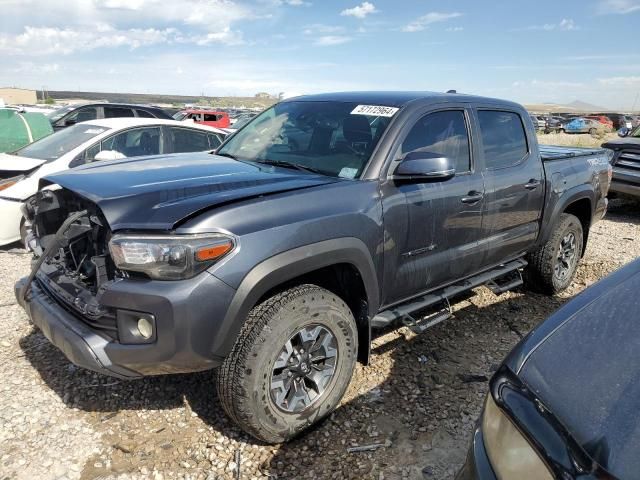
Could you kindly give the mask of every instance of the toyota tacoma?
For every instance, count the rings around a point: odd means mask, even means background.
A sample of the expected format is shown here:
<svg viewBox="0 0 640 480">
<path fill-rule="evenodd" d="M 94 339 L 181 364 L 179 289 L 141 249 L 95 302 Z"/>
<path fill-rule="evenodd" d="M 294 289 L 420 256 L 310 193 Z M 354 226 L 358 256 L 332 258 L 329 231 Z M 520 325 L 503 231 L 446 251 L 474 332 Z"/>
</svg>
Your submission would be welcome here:
<svg viewBox="0 0 640 480">
<path fill-rule="evenodd" d="M 224 410 L 243 430 L 268 443 L 287 441 L 337 408 L 358 361 L 368 363 L 372 330 L 402 324 L 419 333 L 451 316 L 450 301 L 473 288 L 485 284 L 497 294 L 526 283 L 530 288 L 553 295 L 569 286 L 585 248 L 591 226 L 605 214 L 611 174 L 610 151 L 539 146 L 531 119 L 520 104 L 460 94 L 365 92 L 313 95 L 286 100 L 264 111 L 230 138 L 213 154 L 166 155 L 95 163 L 47 177 L 38 195 L 23 208 L 29 225 L 27 243 L 34 254 L 32 273 L 15 285 L 16 296 L 32 321 L 72 362 L 87 369 L 126 379 L 217 368 L 217 391 Z"/>
</svg>

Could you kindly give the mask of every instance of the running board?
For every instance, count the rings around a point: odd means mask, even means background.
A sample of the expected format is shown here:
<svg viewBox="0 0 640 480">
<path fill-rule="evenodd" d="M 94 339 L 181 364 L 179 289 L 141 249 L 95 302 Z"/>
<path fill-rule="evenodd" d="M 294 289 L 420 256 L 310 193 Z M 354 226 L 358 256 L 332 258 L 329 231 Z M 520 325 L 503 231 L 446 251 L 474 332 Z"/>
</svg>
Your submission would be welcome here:
<svg viewBox="0 0 640 480">
<path fill-rule="evenodd" d="M 500 293 L 522 284 L 522 280 L 519 270 L 527 265 L 526 259 L 517 259 L 443 288 L 416 298 L 408 302 L 381 312 L 371 320 L 371 328 L 384 328 L 400 318 L 406 326 L 418 328 L 421 332 L 452 316 L 448 300 L 464 292 L 482 285 L 494 283 L 496 291 Z M 418 321 L 413 318 L 412 314 L 440 304 L 445 305 L 437 311 Z M 501 277 L 509 276 L 507 281 L 500 281 Z M 517 279 L 510 276 L 518 274 Z M 443 311 L 447 309 L 447 316 Z"/>
<path fill-rule="evenodd" d="M 520 270 L 516 270 L 502 277 L 493 280 L 487 283 L 486 285 L 494 294 L 499 295 L 505 292 L 513 289 L 520 286 L 524 283 Z"/>
</svg>

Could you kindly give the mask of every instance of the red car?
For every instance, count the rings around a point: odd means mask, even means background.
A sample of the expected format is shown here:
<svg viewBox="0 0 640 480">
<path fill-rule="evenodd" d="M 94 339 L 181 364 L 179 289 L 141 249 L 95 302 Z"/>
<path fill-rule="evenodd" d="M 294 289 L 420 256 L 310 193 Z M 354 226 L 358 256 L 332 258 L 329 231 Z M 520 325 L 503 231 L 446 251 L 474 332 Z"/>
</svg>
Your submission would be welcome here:
<svg viewBox="0 0 640 480">
<path fill-rule="evenodd" d="M 595 120 L 607 126 L 611 129 L 613 130 L 613 122 L 609 117 L 605 116 L 585 116 L 587 117 L 583 117 L 583 118 Z"/>
<path fill-rule="evenodd" d="M 231 124 L 229 115 L 226 112 L 213 110 L 190 109 L 180 111 L 173 115 L 174 119 L 179 121 L 192 120 L 196 123 L 202 124 L 218 128 L 228 128 Z"/>
</svg>

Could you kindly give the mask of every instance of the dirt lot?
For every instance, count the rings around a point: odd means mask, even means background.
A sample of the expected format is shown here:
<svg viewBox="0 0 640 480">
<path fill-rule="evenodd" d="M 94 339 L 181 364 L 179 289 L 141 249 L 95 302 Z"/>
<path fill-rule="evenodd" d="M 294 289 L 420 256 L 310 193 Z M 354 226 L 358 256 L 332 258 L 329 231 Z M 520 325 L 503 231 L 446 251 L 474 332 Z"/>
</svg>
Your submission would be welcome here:
<svg viewBox="0 0 640 480">
<path fill-rule="evenodd" d="M 34 479 L 144 478 L 163 479 L 183 478 L 202 479 L 310 478 L 433 479 L 451 478 L 464 460 L 470 435 L 487 389 L 486 381 L 502 359 L 524 334 L 576 293 L 640 254 L 640 206 L 615 202 L 607 219 L 595 226 L 575 283 L 562 297 L 551 298 L 518 291 L 497 296 L 480 287 L 470 299 L 456 305 L 456 317 L 417 337 L 406 329 L 384 333 L 375 340 L 371 367 L 358 368 L 345 401 L 330 418 L 300 439 L 278 448 L 257 443 L 230 424 L 222 413 L 213 386 L 213 373 L 151 378 L 125 383 L 75 368 L 31 326 L 13 298 L 12 283 L 28 272 L 29 258 L 24 251 L 7 249 L 0 252 L 0 322 L 3 334 L 0 343 L 0 478 Z M 374 452 L 348 453 L 348 446 L 383 444 Z"/>
</svg>

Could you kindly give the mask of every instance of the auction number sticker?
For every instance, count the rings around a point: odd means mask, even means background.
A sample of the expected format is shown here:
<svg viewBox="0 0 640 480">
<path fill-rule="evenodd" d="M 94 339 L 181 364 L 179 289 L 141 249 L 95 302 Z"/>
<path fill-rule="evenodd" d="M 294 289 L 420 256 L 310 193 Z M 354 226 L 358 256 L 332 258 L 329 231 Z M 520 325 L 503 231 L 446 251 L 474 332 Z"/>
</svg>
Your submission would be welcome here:
<svg viewBox="0 0 640 480">
<path fill-rule="evenodd" d="M 382 106 L 368 105 L 358 105 L 350 114 L 361 115 L 375 116 L 386 117 L 391 117 L 400 109 L 395 107 Z"/>
</svg>

